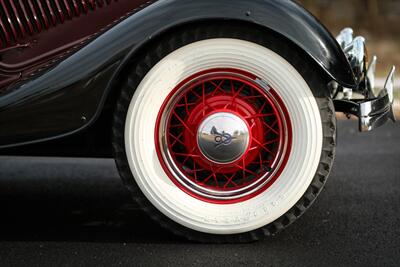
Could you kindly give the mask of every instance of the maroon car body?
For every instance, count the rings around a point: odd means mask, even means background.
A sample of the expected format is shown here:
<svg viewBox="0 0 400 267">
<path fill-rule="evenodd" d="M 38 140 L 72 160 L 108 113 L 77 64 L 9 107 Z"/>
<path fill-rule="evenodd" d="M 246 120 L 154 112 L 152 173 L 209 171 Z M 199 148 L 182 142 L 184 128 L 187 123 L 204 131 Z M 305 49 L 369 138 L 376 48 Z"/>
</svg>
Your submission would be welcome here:
<svg viewBox="0 0 400 267">
<path fill-rule="evenodd" d="M 0 88 L 4 90 L 13 83 L 26 78 L 33 73 L 51 63 L 51 61 L 77 50 L 97 35 L 106 30 L 133 13 L 149 5 L 153 1 L 141 0 L 68 0 L 42 1 L 30 0 L 24 1 L 0 0 L 0 58 Z"/>
</svg>

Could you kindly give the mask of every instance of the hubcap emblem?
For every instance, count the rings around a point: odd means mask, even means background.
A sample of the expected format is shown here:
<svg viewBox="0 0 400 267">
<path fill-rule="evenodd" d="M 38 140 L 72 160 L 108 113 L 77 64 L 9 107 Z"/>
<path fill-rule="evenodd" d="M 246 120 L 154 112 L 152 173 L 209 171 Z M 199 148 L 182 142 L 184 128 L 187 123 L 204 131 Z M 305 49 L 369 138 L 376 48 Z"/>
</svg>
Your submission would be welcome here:
<svg viewBox="0 0 400 267">
<path fill-rule="evenodd" d="M 197 143 L 202 154 L 209 160 L 216 163 L 223 164 L 231 163 L 237 160 L 247 151 L 249 140 L 249 130 L 245 121 L 235 114 L 227 112 L 218 112 L 206 117 L 198 129 L 197 136 Z"/>
<path fill-rule="evenodd" d="M 216 137 L 214 138 L 216 145 L 214 146 L 218 147 L 222 145 L 227 145 L 231 144 L 231 143 L 234 138 L 231 134 L 227 133 L 224 132 L 226 131 L 222 131 L 222 133 L 219 133 L 215 126 L 211 130 L 211 135 L 213 135 Z"/>
</svg>

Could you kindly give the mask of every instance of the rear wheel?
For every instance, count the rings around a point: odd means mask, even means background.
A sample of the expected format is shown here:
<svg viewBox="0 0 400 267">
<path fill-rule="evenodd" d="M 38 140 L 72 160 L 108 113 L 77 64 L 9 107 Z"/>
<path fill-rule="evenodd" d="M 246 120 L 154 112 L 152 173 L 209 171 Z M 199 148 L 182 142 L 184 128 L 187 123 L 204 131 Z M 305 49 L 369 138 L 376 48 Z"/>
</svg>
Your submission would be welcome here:
<svg viewBox="0 0 400 267">
<path fill-rule="evenodd" d="M 298 218 L 314 200 L 324 185 L 333 160 L 335 123 L 332 103 L 326 92 L 325 81 L 300 53 L 278 38 L 271 36 L 260 38 L 260 31 L 222 25 L 216 28 L 208 29 L 202 27 L 179 31 L 163 39 L 138 62 L 132 72 L 128 74 L 119 99 L 114 120 L 114 145 L 117 164 L 123 179 L 133 193 L 134 197 L 147 212 L 162 225 L 176 233 L 198 241 L 225 242 L 252 241 L 277 232 Z"/>
</svg>

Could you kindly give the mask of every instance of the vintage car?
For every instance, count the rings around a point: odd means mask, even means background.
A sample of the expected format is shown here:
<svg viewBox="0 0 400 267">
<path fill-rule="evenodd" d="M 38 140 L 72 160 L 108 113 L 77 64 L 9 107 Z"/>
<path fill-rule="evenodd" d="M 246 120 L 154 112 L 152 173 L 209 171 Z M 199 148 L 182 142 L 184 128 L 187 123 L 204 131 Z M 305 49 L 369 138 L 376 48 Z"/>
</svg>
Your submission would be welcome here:
<svg viewBox="0 0 400 267">
<path fill-rule="evenodd" d="M 374 88 L 375 57 L 367 57 L 364 37 L 353 37 L 353 31 L 347 27 L 336 38 L 315 18 L 296 2 L 277 0 L 58 0 L 0 0 L 0 154 L 5 155 L 28 155 L 102 157 L 114 157 L 124 183 L 139 206 L 164 227 L 191 240 L 206 242 L 248 242 L 275 234 L 299 218 L 312 204 L 326 183 L 335 155 L 336 111 L 358 118 L 360 131 L 369 131 L 395 118 L 392 107 L 394 66 L 389 74 L 384 88 Z"/>
</svg>

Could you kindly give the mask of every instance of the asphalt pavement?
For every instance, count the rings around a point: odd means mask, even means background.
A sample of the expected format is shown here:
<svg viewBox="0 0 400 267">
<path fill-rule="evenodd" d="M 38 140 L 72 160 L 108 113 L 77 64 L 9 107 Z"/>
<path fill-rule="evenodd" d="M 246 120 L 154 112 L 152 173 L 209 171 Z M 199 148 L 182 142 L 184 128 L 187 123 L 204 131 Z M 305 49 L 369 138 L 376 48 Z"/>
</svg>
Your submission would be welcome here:
<svg viewBox="0 0 400 267">
<path fill-rule="evenodd" d="M 0 157 L 0 266 L 141 266 L 145 265 L 170 266 L 233 266 L 237 265 L 282 266 L 400 266 L 400 124 L 389 124 L 370 133 L 358 133 L 356 121 L 345 121 L 338 124 L 338 145 L 336 159 L 332 173 L 323 192 L 306 214 L 281 233 L 262 242 L 247 244 L 216 245 L 192 243 L 171 234 L 154 223 L 130 201 L 130 196 L 121 183 L 113 161 L 108 159 L 81 159 Z"/>
</svg>

